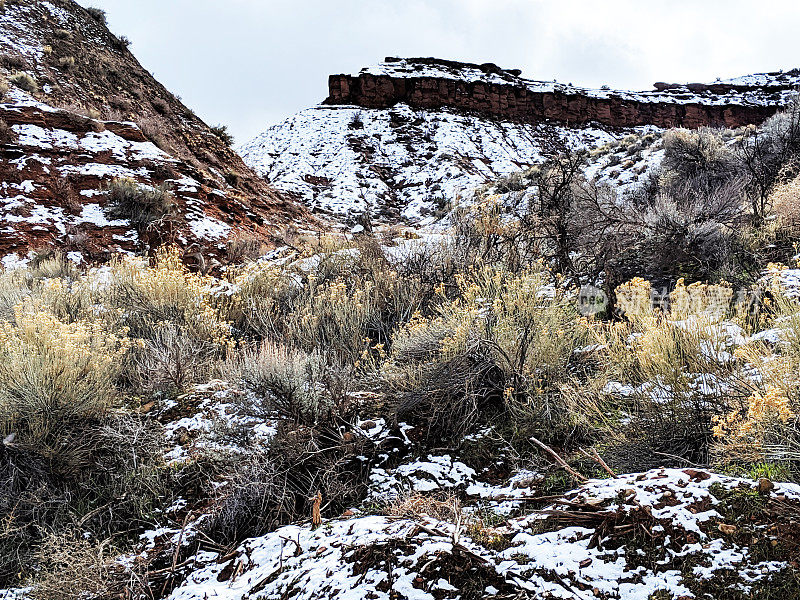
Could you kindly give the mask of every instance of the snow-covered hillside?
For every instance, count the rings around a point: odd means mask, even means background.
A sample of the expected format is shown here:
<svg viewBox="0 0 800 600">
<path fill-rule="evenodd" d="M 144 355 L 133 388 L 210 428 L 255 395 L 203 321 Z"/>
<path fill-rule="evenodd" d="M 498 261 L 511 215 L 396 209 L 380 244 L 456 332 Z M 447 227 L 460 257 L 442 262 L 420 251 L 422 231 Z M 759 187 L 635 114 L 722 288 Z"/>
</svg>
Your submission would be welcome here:
<svg viewBox="0 0 800 600">
<path fill-rule="evenodd" d="M 631 131 L 612 131 L 599 128 L 568 128 L 545 124 L 525 124 L 494 120 L 447 110 L 436 111 L 415 110 L 402 103 L 388 110 L 343 106 L 319 106 L 305 110 L 266 131 L 238 149 L 247 163 L 278 189 L 299 194 L 308 206 L 344 219 L 368 210 L 378 218 L 421 222 L 444 203 L 468 194 L 476 187 L 542 161 L 542 151 L 553 139 L 566 139 L 571 145 L 595 148 L 629 135 Z"/>
</svg>

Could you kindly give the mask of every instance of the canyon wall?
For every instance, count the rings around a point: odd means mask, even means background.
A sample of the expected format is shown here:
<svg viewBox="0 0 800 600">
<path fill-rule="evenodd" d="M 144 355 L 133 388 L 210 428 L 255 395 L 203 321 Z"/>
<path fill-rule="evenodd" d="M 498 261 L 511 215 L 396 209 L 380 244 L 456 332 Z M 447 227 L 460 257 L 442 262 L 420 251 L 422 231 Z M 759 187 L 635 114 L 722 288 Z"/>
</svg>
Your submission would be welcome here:
<svg viewBox="0 0 800 600">
<path fill-rule="evenodd" d="M 656 91 L 643 93 L 583 91 L 579 88 L 553 86 L 548 90 L 537 90 L 535 86 L 526 85 L 526 80 L 512 81 L 519 71 L 499 71 L 509 82 L 462 79 L 424 74 L 417 76 L 406 74 L 397 75 L 363 72 L 356 75 L 332 75 L 329 79 L 329 95 L 325 104 L 362 106 L 366 108 L 387 108 L 399 103 L 405 103 L 414 108 L 429 109 L 448 108 L 472 112 L 507 120 L 529 122 L 548 120 L 571 125 L 594 122 L 614 127 L 653 125 L 663 128 L 680 126 L 690 128 L 705 126 L 736 127 L 760 123 L 778 110 L 780 104 L 746 102 L 737 94 L 754 87 L 718 84 L 691 84 L 679 87 L 672 93 L 670 84 L 656 84 Z M 697 94 L 702 94 L 703 101 L 691 101 Z"/>
</svg>

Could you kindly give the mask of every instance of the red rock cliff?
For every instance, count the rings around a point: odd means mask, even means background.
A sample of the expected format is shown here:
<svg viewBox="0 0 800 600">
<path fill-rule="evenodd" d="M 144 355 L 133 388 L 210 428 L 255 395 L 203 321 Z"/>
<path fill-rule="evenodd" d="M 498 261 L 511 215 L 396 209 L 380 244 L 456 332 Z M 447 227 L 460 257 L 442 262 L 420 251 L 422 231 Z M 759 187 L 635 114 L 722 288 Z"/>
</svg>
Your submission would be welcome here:
<svg viewBox="0 0 800 600">
<path fill-rule="evenodd" d="M 329 79 L 329 96 L 324 103 L 355 105 L 371 108 L 387 108 L 399 103 L 405 103 L 415 108 L 430 109 L 449 108 L 475 112 L 502 119 L 533 122 L 547 120 L 571 124 L 595 122 L 614 127 L 653 125 L 664 128 L 680 126 L 691 128 L 706 126 L 736 127 L 761 122 L 779 109 L 800 81 L 800 72 L 766 74 L 711 84 L 656 84 L 654 91 L 637 93 L 607 90 L 593 90 L 547 82 L 538 82 L 521 78 L 519 70 L 504 70 L 490 63 L 480 65 L 433 59 L 387 59 L 380 66 L 362 70 L 358 75 L 332 75 Z"/>
</svg>

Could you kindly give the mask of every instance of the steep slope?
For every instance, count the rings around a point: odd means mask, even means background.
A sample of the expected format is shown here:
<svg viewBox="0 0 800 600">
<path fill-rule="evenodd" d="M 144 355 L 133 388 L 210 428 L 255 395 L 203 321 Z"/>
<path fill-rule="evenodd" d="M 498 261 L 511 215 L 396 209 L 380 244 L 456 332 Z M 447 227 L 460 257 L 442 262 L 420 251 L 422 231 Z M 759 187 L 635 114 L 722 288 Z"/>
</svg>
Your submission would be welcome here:
<svg viewBox="0 0 800 600">
<path fill-rule="evenodd" d="M 26 254 L 33 247 L 55 243 L 97 259 L 112 250 L 145 250 L 159 241 L 176 241 L 190 253 L 201 249 L 223 259 L 225 240 L 239 236 L 267 237 L 278 225 L 309 220 L 305 210 L 274 190 L 252 172 L 223 140 L 142 68 L 129 51 L 125 40 L 110 33 L 99 14 L 94 16 L 71 0 L 14 0 L 0 12 L 0 71 L 11 87 L 0 102 L 0 118 L 4 124 L 0 148 L 0 173 L 3 179 L 0 202 L 0 258 Z M 147 231 L 137 231 L 124 219 L 115 218 L 104 211 L 106 196 L 103 192 L 111 178 L 128 177 L 147 187 L 167 185 L 173 194 L 167 228 L 158 222 Z"/>
<path fill-rule="evenodd" d="M 498 177 L 529 167 L 540 161 L 543 149 L 555 139 L 566 138 L 572 144 L 590 147 L 601 146 L 628 132 L 618 133 L 590 127 L 573 129 L 546 125 L 534 125 L 488 119 L 447 109 L 433 111 L 413 109 L 403 103 L 386 110 L 344 106 L 320 106 L 308 109 L 273 127 L 239 149 L 246 162 L 278 189 L 297 194 L 311 207 L 341 218 L 368 210 L 377 218 L 388 221 L 404 219 L 415 223 L 433 214 L 448 201 Z"/>
<path fill-rule="evenodd" d="M 432 59 L 388 59 L 385 63 L 364 69 L 357 75 L 332 75 L 329 81 L 329 95 L 323 104 L 303 111 L 271 128 L 238 149 L 247 163 L 277 188 L 300 196 L 309 207 L 343 218 L 368 210 L 381 220 L 419 222 L 437 211 L 443 202 L 468 194 L 477 186 L 540 162 L 544 151 L 557 140 L 594 149 L 623 139 L 633 133 L 639 135 L 673 126 L 725 125 L 730 127 L 760 122 L 786 103 L 800 79 L 800 72 L 765 74 L 707 84 L 657 84 L 655 91 L 638 93 L 588 89 L 523 79 L 518 71 L 503 70 L 493 64 L 477 65 Z M 629 184 L 648 165 L 638 156 L 627 176 L 609 182 Z"/>
</svg>

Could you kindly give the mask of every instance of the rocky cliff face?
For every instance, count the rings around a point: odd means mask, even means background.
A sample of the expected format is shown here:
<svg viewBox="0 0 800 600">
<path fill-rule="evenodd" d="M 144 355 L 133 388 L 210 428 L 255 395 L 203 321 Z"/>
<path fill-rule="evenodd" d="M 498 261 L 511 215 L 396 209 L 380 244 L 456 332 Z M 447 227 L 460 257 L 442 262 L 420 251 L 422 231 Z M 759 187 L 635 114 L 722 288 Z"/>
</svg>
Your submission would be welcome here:
<svg viewBox="0 0 800 600">
<path fill-rule="evenodd" d="M 365 69 L 356 75 L 332 75 L 329 80 L 329 95 L 325 103 L 335 105 L 356 105 L 368 108 L 388 108 L 402 102 L 414 108 L 431 109 L 448 108 L 473 112 L 501 119 L 525 122 L 553 121 L 573 125 L 593 123 L 622 128 L 650 125 L 662 128 L 714 126 L 735 127 L 761 122 L 777 110 L 800 82 L 800 71 L 766 74 L 706 84 L 656 84 L 656 90 L 638 93 L 608 90 L 594 90 L 555 83 L 524 79 L 519 70 L 504 70 L 491 63 L 482 65 L 426 58 L 402 59 L 389 57 L 381 65 Z"/>
<path fill-rule="evenodd" d="M 225 261 L 227 241 L 245 236 L 267 240 L 275 228 L 289 222 L 306 223 L 310 218 L 303 208 L 275 190 L 253 172 L 212 130 L 153 78 L 128 51 L 126 42 L 110 33 L 103 22 L 71 0 L 13 0 L 0 13 L 0 83 L 7 81 L 8 91 L 0 99 L 0 256 L 8 264 L 39 246 L 59 246 L 80 256 L 100 260 L 113 251 L 146 251 L 165 239 L 179 244 L 185 252 Z M 105 189 L 114 178 L 128 178 L 147 188 L 165 185 L 171 190 L 173 206 L 168 223 L 155 223 L 148 231 L 137 231 L 126 219 L 114 217 L 108 209 Z"/>
</svg>

